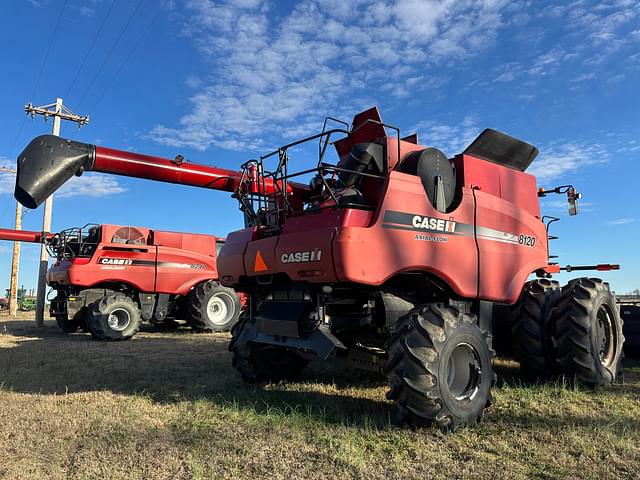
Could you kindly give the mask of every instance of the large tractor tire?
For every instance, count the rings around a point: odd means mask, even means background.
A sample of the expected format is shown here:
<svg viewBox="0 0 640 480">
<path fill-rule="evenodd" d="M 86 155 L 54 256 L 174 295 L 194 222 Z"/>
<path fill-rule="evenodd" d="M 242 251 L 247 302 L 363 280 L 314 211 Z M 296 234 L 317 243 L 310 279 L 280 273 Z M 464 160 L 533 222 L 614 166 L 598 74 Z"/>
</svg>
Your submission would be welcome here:
<svg viewBox="0 0 640 480">
<path fill-rule="evenodd" d="M 547 279 L 536 279 L 526 283 L 518 301 L 514 306 L 511 312 L 511 337 L 515 359 L 520 363 L 522 372 L 529 377 L 547 379 L 555 373 L 555 364 L 552 351 L 550 332 L 550 315 L 552 306 L 560 297 L 562 292 L 559 282 Z"/>
<path fill-rule="evenodd" d="M 488 344 L 488 334 L 479 328 L 474 315 L 461 313 L 457 309 L 439 304 L 427 304 L 414 309 L 400 319 L 394 333 L 384 345 L 389 355 L 383 370 L 391 386 L 386 398 L 394 401 L 397 409 L 397 422 L 414 426 L 435 425 L 447 431 L 478 422 L 482 418 L 484 409 L 492 403 L 491 388 L 494 380 L 491 359 L 495 354 Z"/>
<path fill-rule="evenodd" d="M 621 371 L 622 352 L 624 340 L 622 329 L 623 325 L 615 298 L 611 292 L 608 283 L 596 278 L 579 278 L 568 283 L 562 290 L 562 295 L 553 308 L 551 320 L 553 327 L 552 339 L 554 356 L 560 373 L 573 378 L 587 385 L 597 386 L 610 384 L 616 380 Z"/>
<path fill-rule="evenodd" d="M 139 330 L 141 322 L 141 315 L 138 305 L 127 295 L 120 293 L 114 293 L 106 296 L 94 303 L 87 317 L 87 326 L 94 339 L 101 340 L 118 341 L 131 339 Z"/>
<path fill-rule="evenodd" d="M 238 321 L 241 311 L 241 304 L 236 292 L 232 289 L 221 286 L 218 282 L 210 280 L 199 284 L 190 292 L 188 299 L 189 312 L 190 316 L 189 322 L 192 328 L 197 331 L 218 332 L 229 331 Z"/>
<path fill-rule="evenodd" d="M 307 366 L 308 362 L 289 349 L 267 345 L 250 343 L 246 339 L 250 330 L 256 327 L 246 313 L 232 329 L 232 338 L 228 348 L 232 353 L 232 366 L 237 369 L 244 380 L 250 382 L 294 380 L 300 377 L 302 370 Z"/>
<path fill-rule="evenodd" d="M 65 333 L 71 334 L 75 332 L 79 329 L 85 329 L 86 325 L 87 307 L 82 307 L 70 320 L 67 314 L 55 315 L 56 322 L 59 329 Z"/>
</svg>

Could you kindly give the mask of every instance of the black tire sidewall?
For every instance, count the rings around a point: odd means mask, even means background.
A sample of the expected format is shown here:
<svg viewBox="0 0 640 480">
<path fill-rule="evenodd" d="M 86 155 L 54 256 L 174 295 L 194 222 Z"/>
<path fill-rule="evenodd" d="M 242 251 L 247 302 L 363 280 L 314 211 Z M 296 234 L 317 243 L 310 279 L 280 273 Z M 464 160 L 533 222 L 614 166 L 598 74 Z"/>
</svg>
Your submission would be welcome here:
<svg viewBox="0 0 640 480">
<path fill-rule="evenodd" d="M 199 311 L 202 321 L 206 326 L 205 328 L 214 332 L 219 332 L 228 331 L 237 323 L 240 316 L 241 310 L 240 300 L 234 290 L 227 288 L 215 283 L 212 283 L 208 285 L 204 285 L 204 297 L 202 300 Z M 233 313 L 224 324 L 214 323 L 209 316 L 208 308 L 207 307 L 212 298 L 224 295 L 231 299 L 233 305 L 234 311 Z"/>
<path fill-rule="evenodd" d="M 605 379 L 607 383 L 613 382 L 617 377 L 622 356 L 621 325 L 618 308 L 613 297 L 610 293 L 608 289 L 598 289 L 595 297 L 593 301 L 593 308 L 589 316 L 589 322 L 592 333 L 590 336 L 591 354 L 599 377 Z M 615 342 L 615 354 L 614 359 L 609 367 L 603 365 L 600 359 L 600 348 L 596 334 L 598 327 L 598 313 L 601 307 L 607 305 L 611 314 L 614 316 L 613 321 L 612 341 Z"/>
<path fill-rule="evenodd" d="M 438 362 L 438 376 L 440 380 L 439 389 L 441 397 L 446 409 L 450 411 L 456 417 L 469 421 L 482 415 L 483 411 L 491 397 L 491 389 L 493 376 L 491 364 L 491 354 L 487 345 L 482 339 L 477 326 L 461 325 L 457 328 L 449 332 L 447 339 L 439 354 L 440 358 Z M 455 399 L 450 391 L 447 383 L 449 359 L 456 347 L 465 343 L 471 345 L 476 352 L 480 363 L 481 373 L 479 390 L 474 398 L 469 401 L 460 401 Z"/>
<path fill-rule="evenodd" d="M 108 303 L 109 297 L 106 297 L 96 304 L 88 320 L 88 327 L 95 338 L 103 339 L 102 334 L 96 332 L 99 329 L 103 331 L 108 335 L 104 339 L 112 340 L 125 340 L 134 336 L 139 329 L 141 321 L 141 316 L 136 304 L 130 300 L 118 298 Z M 129 323 L 123 331 L 112 330 L 108 323 L 108 318 L 111 313 L 119 309 L 125 310 L 129 315 Z"/>
</svg>

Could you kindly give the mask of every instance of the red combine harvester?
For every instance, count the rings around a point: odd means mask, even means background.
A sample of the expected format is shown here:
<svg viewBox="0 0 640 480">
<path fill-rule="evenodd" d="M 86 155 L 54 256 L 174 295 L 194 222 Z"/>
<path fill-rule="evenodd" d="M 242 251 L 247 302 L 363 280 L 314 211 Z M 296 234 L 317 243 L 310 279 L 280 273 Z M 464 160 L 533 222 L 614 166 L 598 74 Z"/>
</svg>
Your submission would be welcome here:
<svg viewBox="0 0 640 480">
<path fill-rule="evenodd" d="M 487 128 L 464 152 L 450 159 L 439 150 L 419 145 L 417 135 L 402 138 L 399 129 L 383 124 L 376 107 L 356 115 L 351 123 L 327 131 L 328 118 L 321 133 L 283 147 L 243 165 L 240 172 L 183 163 L 181 157 L 171 160 L 125 152 L 47 136 L 35 138 L 19 157 L 15 196 L 25 207 L 35 207 L 73 175 L 91 170 L 234 192 L 245 215 L 247 228 L 229 234 L 217 262 L 222 283 L 248 294 L 248 306 L 232 333 L 233 364 L 246 380 L 279 380 L 298 376 L 309 360 L 334 358 L 386 374 L 390 387 L 387 397 L 396 403 L 399 422 L 420 425 L 433 423 L 447 430 L 479 420 L 491 401 L 494 310 L 511 305 L 514 350 L 522 366 L 542 376 L 560 373 L 592 385 L 610 384 L 619 375 L 623 340 L 619 312 L 607 283 L 595 278 L 577 278 L 563 287 L 548 278 L 564 269 L 616 269 L 614 265 L 563 267 L 550 261 L 548 226 L 555 219 L 541 215 L 538 197 L 553 193 L 567 193 L 571 215 L 576 213 L 578 193 L 570 186 L 538 191 L 535 177 L 524 172 L 537 154 L 536 147 Z M 293 172 L 289 150 L 317 140 L 319 158 L 314 167 Z M 329 145 L 335 146 L 337 162 L 327 162 Z"/>
<path fill-rule="evenodd" d="M 146 228 L 112 225 L 88 225 L 83 227 L 64 230 L 57 234 L 0 229 L 0 239 L 45 244 L 56 260 L 47 273 L 47 283 L 57 293 L 50 303 L 50 312 L 63 332 L 71 333 L 81 328 L 89 330 L 95 339 L 122 340 L 131 338 L 138 330 L 142 321 L 158 324 L 168 323 L 175 317 L 186 318 L 193 329 L 204 331 L 227 331 L 237 322 L 241 308 L 240 300 L 233 289 L 219 285 L 216 264 L 217 253 L 225 240 L 208 235 L 160 231 Z"/>
</svg>

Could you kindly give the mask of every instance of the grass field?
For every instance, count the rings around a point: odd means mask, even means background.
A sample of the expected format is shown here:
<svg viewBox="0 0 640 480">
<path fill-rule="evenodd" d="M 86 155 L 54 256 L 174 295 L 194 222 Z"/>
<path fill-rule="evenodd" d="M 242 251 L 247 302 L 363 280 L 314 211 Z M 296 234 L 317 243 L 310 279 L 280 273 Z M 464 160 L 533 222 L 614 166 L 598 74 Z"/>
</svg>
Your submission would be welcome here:
<svg viewBox="0 0 640 480">
<path fill-rule="evenodd" d="M 495 389 L 496 404 L 488 410 L 483 424 L 448 435 L 429 429 L 414 431 L 391 425 L 392 407 L 385 399 L 386 385 L 381 378 L 328 365 L 310 366 L 301 382 L 255 386 L 243 384 L 231 367 L 226 335 L 191 334 L 188 330 L 175 332 L 142 332 L 131 341 L 122 343 L 95 342 L 86 334 L 63 335 L 50 320 L 38 331 L 30 321 L 0 321 L 0 478 L 288 478 L 594 478 L 640 478 L 640 369 L 628 361 L 624 384 L 595 392 L 562 385 L 523 385 L 517 377 L 517 365 L 502 361 L 498 371 L 502 385 Z"/>
</svg>

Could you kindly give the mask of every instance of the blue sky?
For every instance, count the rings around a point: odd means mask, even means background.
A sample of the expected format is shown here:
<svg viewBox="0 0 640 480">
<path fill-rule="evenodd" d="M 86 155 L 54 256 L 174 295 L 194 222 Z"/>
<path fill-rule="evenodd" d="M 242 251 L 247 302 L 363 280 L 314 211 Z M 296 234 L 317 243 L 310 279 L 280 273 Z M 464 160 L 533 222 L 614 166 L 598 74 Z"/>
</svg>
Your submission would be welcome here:
<svg viewBox="0 0 640 480">
<path fill-rule="evenodd" d="M 297 137 L 318 131 L 326 114 L 350 120 L 356 112 L 377 104 L 386 122 L 399 126 L 404 133 L 419 132 L 422 143 L 440 148 L 449 155 L 459 153 L 483 128 L 492 127 L 535 144 L 541 152 L 531 168 L 545 188 L 572 182 L 584 196 L 580 216 L 568 218 L 561 196 L 543 201 L 544 213 L 563 217 L 552 232 L 562 237 L 551 245 L 563 264 L 617 262 L 624 270 L 603 275 L 618 293 L 640 288 L 640 213 L 635 195 L 640 185 L 640 4 L 634 0 L 577 1 L 573 2 L 482 0 L 305 0 L 298 2 L 250 0 L 90 0 L 13 0 L 0 3 L 0 90 L 3 118 L 0 134 L 0 165 L 13 166 L 16 155 L 33 136 L 50 131 L 51 125 L 38 118 L 25 120 L 24 103 L 49 104 L 59 95 L 75 113 L 92 116 L 90 124 L 79 131 L 74 124 L 64 124 L 61 135 L 87 142 L 173 157 L 178 153 L 193 161 L 235 169 L 243 161 Z M 88 173 L 55 196 L 53 230 L 91 222 L 127 224 L 222 235 L 242 226 L 242 218 L 229 194 Z M 12 176 L 0 174 L 0 227 L 13 225 Z M 36 245 L 24 245 L 20 281 L 27 287 L 35 286 L 38 252 Z M 0 243 L 0 289 L 8 286 L 11 244 Z M 24 214 L 24 229 L 40 229 L 42 209 Z M 302 150 L 300 164 L 311 158 Z"/>
</svg>

